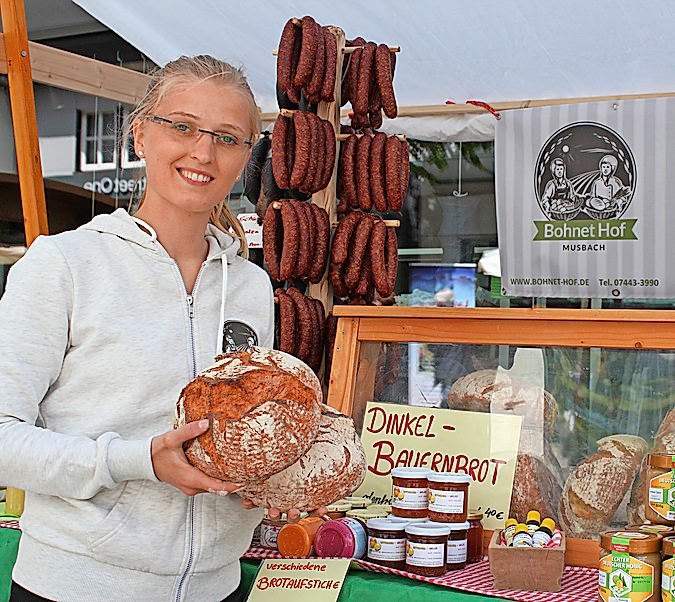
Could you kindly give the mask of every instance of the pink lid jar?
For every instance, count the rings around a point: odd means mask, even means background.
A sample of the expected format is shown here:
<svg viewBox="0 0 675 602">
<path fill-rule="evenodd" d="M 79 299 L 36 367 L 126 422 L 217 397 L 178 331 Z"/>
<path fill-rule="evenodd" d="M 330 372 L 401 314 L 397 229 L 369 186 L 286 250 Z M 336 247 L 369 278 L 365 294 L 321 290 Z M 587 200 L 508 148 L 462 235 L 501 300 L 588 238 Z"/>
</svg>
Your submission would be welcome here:
<svg viewBox="0 0 675 602">
<path fill-rule="evenodd" d="M 361 558 L 365 556 L 367 548 L 367 541 L 366 528 L 360 520 L 347 517 L 327 521 L 318 528 L 314 541 L 314 549 L 317 557 L 328 558 Z"/>
</svg>

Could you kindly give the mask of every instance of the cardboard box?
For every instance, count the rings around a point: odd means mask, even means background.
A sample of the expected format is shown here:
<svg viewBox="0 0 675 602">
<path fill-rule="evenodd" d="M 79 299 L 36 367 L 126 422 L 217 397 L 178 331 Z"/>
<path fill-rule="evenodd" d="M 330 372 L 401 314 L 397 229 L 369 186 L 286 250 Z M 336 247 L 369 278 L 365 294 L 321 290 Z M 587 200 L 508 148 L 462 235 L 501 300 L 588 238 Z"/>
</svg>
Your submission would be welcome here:
<svg viewBox="0 0 675 602">
<path fill-rule="evenodd" d="M 499 589 L 556 592 L 561 591 L 561 580 L 564 570 L 564 561 L 566 546 L 565 535 L 562 534 L 561 546 L 552 548 L 508 547 L 500 544 L 501 530 L 495 530 L 491 539 L 488 550 L 490 570 L 494 578 L 494 588 Z"/>
</svg>

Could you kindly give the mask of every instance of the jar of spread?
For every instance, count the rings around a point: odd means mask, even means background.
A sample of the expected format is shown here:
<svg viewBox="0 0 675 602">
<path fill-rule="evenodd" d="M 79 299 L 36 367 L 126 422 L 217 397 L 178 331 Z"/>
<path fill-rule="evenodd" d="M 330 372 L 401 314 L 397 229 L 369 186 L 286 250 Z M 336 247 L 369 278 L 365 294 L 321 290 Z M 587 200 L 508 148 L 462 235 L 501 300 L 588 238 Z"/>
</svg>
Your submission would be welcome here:
<svg viewBox="0 0 675 602">
<path fill-rule="evenodd" d="M 381 511 L 373 511 L 370 506 L 369 508 L 363 509 L 351 510 L 346 513 L 346 517 L 356 518 L 361 520 L 365 522 L 370 519 L 375 518 L 386 518 L 388 513 Z"/>
<path fill-rule="evenodd" d="M 661 535 L 631 531 L 612 530 L 600 533 L 600 543 L 601 549 L 599 567 L 599 600 L 605 602 L 613 602 L 617 600 L 625 600 L 631 602 L 661 602 L 660 586 L 661 580 L 661 557 L 659 551 L 661 547 Z"/>
<path fill-rule="evenodd" d="M 278 538 L 278 547 L 279 551 L 284 557 L 297 558 L 304 558 L 309 557 L 312 551 L 316 533 L 324 523 L 323 519 L 316 517 L 308 517 L 300 520 L 298 523 L 291 523 L 287 524 L 279 531 Z"/>
<path fill-rule="evenodd" d="M 675 525 L 675 456 L 666 454 L 648 454 L 648 465 L 645 507 L 645 518 L 652 523 Z"/>
<path fill-rule="evenodd" d="M 392 506 L 387 504 L 373 504 L 366 509 L 369 511 L 384 512 L 385 516 L 391 513 L 392 509 Z"/>
<path fill-rule="evenodd" d="M 361 558 L 366 555 L 367 537 L 365 524 L 360 520 L 348 517 L 324 522 L 317 531 L 314 543 L 315 552 L 317 557 L 328 558 Z"/>
<path fill-rule="evenodd" d="M 281 515 L 278 519 L 274 520 L 270 519 L 265 512 L 265 516 L 260 526 L 259 545 L 264 548 L 277 549 L 278 545 L 278 535 L 282 528 L 286 525 L 287 521 L 286 514 Z"/>
<path fill-rule="evenodd" d="M 675 537 L 669 536 L 662 539 L 662 554 L 663 558 L 662 567 L 661 593 L 663 602 L 673 602 L 675 599 L 675 578 L 674 555 Z"/>
<path fill-rule="evenodd" d="M 405 570 L 406 548 L 406 538 L 405 527 L 406 523 L 389 519 L 370 519 L 367 523 L 368 540 L 367 559 L 372 562 L 390 568 Z"/>
<path fill-rule="evenodd" d="M 426 518 L 428 510 L 428 486 L 427 477 L 428 469 L 420 468 L 405 468 L 401 467 L 392 469 L 391 473 L 393 482 L 392 497 L 392 513 L 397 516 L 408 518 Z"/>
<path fill-rule="evenodd" d="M 341 503 L 345 502 L 351 504 L 351 509 L 362 509 L 367 508 L 372 505 L 372 501 L 368 498 L 364 497 L 359 497 L 351 496 L 342 499 L 335 503 Z"/>
<path fill-rule="evenodd" d="M 644 524 L 636 524 L 625 527 L 625 531 L 636 531 L 644 533 L 652 533 L 660 535 L 664 538 L 671 536 L 675 536 L 675 527 L 667 525 L 659 524 L 646 523 Z"/>
<path fill-rule="evenodd" d="M 468 505 L 468 490 L 471 479 L 469 475 L 457 473 L 429 471 L 427 475 L 429 492 L 428 507 L 428 519 L 434 522 L 462 522 L 466 521 Z"/>
<path fill-rule="evenodd" d="M 408 524 L 405 528 L 407 540 L 405 570 L 423 576 L 434 577 L 443 575 L 446 571 L 447 545 L 450 529 L 447 524 Z"/>
<path fill-rule="evenodd" d="M 467 551 L 467 563 L 476 563 L 482 561 L 483 557 L 483 539 L 484 531 L 482 523 L 483 513 L 469 508 L 467 516 L 469 524 Z"/>
<path fill-rule="evenodd" d="M 467 563 L 468 545 L 468 533 L 470 526 L 468 521 L 461 523 L 445 523 L 451 530 L 447 546 L 447 556 L 446 565 L 448 570 L 457 570 L 465 568 Z"/>
<path fill-rule="evenodd" d="M 416 524 L 425 523 L 429 521 L 426 517 L 414 518 L 407 518 L 396 516 L 390 513 L 386 518 L 391 520 L 398 521 L 411 524 Z"/>
<path fill-rule="evenodd" d="M 429 521 L 420 525 L 423 527 L 430 526 L 447 526 L 451 531 L 448 538 L 446 556 L 446 566 L 447 570 L 457 570 L 465 568 L 467 561 L 468 535 L 469 525 L 468 521 L 463 523 L 437 523 Z"/>
<path fill-rule="evenodd" d="M 351 504 L 346 502 L 337 502 L 327 506 L 327 516 L 331 519 L 335 519 L 344 517 L 348 511 L 350 511 L 352 508 Z"/>
</svg>

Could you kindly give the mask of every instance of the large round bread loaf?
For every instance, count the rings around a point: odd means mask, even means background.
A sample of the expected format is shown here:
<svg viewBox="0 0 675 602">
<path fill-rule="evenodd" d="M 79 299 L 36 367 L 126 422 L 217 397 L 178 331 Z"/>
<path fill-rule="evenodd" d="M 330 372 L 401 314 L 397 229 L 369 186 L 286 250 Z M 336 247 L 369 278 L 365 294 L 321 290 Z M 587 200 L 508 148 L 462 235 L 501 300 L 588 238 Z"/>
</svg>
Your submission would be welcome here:
<svg viewBox="0 0 675 602">
<path fill-rule="evenodd" d="M 456 380 L 448 394 L 448 408 L 453 409 L 478 412 L 487 412 L 523 416 L 523 428 L 544 428 L 548 431 L 553 430 L 558 412 L 558 406 L 554 397 L 547 391 L 537 386 L 512 378 L 507 372 L 489 369 L 485 369 L 468 374 Z"/>
<path fill-rule="evenodd" d="M 284 511 L 294 508 L 301 510 L 313 510 L 327 505 L 353 492 L 362 483 L 366 473 L 366 456 L 352 419 L 323 404 L 321 422 L 318 435 L 309 451 L 292 466 L 258 483 L 251 483 L 237 493 L 259 507 L 274 508 Z"/>
<path fill-rule="evenodd" d="M 205 418 L 209 419 L 209 430 L 186 445 L 186 455 L 191 464 L 213 477 L 232 482 L 256 481 L 281 471 L 296 462 L 310 447 L 318 432 L 321 418 L 322 391 L 320 383 L 312 370 L 297 358 L 277 350 L 253 347 L 248 351 L 242 351 L 217 357 L 214 365 L 203 371 L 183 389 L 177 405 L 177 426 Z"/>
<path fill-rule="evenodd" d="M 597 442 L 598 451 L 582 460 L 568 477 L 564 487 L 559 506 L 559 522 L 567 536 L 591 539 L 597 538 L 599 533 L 607 529 L 616 511 L 633 482 L 647 448 L 647 444 L 641 437 L 622 434 L 605 437 Z"/>
<path fill-rule="evenodd" d="M 628 523 L 633 524 L 641 524 L 646 522 L 645 509 L 645 496 L 648 467 L 647 462 L 647 456 L 644 457 L 638 476 L 634 481 L 630 501 L 627 508 Z M 664 418 L 654 438 L 653 446 L 648 453 L 660 453 L 675 454 L 675 408 L 669 411 Z"/>
<path fill-rule="evenodd" d="M 550 517 L 557 521 L 558 507 L 562 491 L 561 470 L 558 461 L 547 446 L 543 456 L 519 453 L 517 459 L 510 508 L 509 517 L 517 518 L 519 522 L 525 522 L 529 510 L 538 510 L 542 517 Z"/>
</svg>

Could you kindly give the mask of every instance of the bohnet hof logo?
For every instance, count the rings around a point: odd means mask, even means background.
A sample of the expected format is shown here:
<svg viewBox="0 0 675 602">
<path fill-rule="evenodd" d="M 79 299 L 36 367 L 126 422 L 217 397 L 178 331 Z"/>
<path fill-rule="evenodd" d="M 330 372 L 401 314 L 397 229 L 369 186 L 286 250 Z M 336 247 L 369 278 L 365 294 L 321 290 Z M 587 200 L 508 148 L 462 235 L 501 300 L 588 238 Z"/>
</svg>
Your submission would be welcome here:
<svg viewBox="0 0 675 602">
<path fill-rule="evenodd" d="M 602 124 L 591 122 L 579 122 L 565 126 L 553 134 L 541 149 L 535 168 L 534 183 L 536 197 L 540 208 L 547 220 L 534 222 L 538 230 L 534 240 L 633 240 L 637 238 L 632 230 L 637 219 L 619 219 L 625 214 L 633 199 L 637 176 L 635 163 L 631 150 L 619 134 Z M 595 245 L 587 250 L 604 250 Z"/>
</svg>

